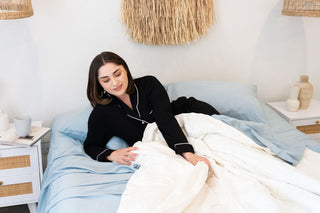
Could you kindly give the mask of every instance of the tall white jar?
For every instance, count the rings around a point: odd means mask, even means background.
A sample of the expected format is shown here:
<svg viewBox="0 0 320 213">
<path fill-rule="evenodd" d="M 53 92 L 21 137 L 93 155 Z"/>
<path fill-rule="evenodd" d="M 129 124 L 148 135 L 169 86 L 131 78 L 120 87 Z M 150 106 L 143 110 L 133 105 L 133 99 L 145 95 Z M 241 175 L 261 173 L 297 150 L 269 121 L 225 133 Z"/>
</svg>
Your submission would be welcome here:
<svg viewBox="0 0 320 213">
<path fill-rule="evenodd" d="M 300 105 L 300 103 L 298 99 L 300 88 L 296 86 L 291 86 L 289 89 L 289 97 L 286 101 L 286 107 L 288 110 L 293 112 L 298 110 Z"/>
<path fill-rule="evenodd" d="M 3 112 L 0 110 L 0 132 L 3 131 L 7 130 L 9 126 L 9 117 L 7 113 Z"/>
</svg>

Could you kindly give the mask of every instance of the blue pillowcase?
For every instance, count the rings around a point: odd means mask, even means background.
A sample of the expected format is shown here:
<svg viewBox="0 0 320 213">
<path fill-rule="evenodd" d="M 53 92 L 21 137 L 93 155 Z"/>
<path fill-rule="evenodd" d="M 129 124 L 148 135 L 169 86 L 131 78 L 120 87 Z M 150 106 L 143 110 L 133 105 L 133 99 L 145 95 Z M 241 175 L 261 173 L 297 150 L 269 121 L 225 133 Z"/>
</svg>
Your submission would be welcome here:
<svg viewBox="0 0 320 213">
<path fill-rule="evenodd" d="M 88 120 L 93 107 L 89 106 L 79 110 L 71 112 L 64 113 L 59 115 L 54 119 L 52 127 L 52 131 L 57 131 L 80 142 L 81 143 L 83 143 L 86 138 L 88 129 Z M 125 148 L 129 146 L 125 141 L 118 137 L 112 137 L 109 141 L 106 146 L 106 148 L 117 150 L 118 149 Z"/>
<path fill-rule="evenodd" d="M 267 120 L 261 107 L 261 103 L 257 98 L 257 89 L 255 85 L 241 83 L 231 82 L 198 81 L 192 81 L 190 82 L 178 82 L 169 84 L 165 87 L 167 90 L 169 97 L 171 101 L 176 99 L 181 96 L 192 97 L 208 103 L 218 110 L 221 114 L 225 115 L 242 120 L 253 121 L 258 122 L 267 123 Z"/>
<path fill-rule="evenodd" d="M 88 129 L 88 119 L 92 110 L 92 106 L 89 106 L 82 109 L 76 111 L 68 112 L 59 115 L 54 118 L 52 125 L 52 131 L 57 131 L 63 133 L 63 134 L 81 142 L 82 144 L 86 137 Z"/>
</svg>

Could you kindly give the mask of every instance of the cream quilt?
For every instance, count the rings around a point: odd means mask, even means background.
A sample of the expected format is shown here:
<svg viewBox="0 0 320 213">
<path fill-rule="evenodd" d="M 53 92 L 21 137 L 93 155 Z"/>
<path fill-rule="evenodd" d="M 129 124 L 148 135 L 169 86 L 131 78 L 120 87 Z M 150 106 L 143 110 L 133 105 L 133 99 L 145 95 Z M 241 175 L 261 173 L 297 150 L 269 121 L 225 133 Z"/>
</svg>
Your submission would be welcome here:
<svg viewBox="0 0 320 213">
<path fill-rule="evenodd" d="M 135 163 L 141 166 L 130 179 L 122 196 L 118 213 L 196 213 L 209 213 L 214 212 L 233 213 L 282 212 L 320 212 L 320 181 L 306 175 L 294 167 L 274 156 L 268 149 L 258 146 L 249 138 L 234 128 L 206 115 L 190 113 L 178 115 L 177 120 L 184 131 L 189 141 L 194 147 L 197 154 L 208 158 L 211 163 L 211 169 L 201 161 L 195 167 L 178 155 L 167 146 L 155 123 L 147 126 L 142 142 L 138 142 L 134 145 L 140 149 L 136 151 L 139 155 Z"/>
</svg>

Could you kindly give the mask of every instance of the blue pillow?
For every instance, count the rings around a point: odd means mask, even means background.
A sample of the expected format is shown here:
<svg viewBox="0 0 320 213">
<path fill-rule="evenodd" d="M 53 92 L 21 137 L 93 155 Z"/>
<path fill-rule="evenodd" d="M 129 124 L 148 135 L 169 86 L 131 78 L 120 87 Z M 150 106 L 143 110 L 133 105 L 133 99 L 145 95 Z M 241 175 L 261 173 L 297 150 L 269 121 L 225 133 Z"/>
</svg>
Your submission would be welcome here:
<svg viewBox="0 0 320 213">
<path fill-rule="evenodd" d="M 88 129 L 88 121 L 90 114 L 92 110 L 91 106 L 76 111 L 64 113 L 57 116 L 55 118 L 52 125 L 52 131 L 57 131 L 65 135 L 83 143 L 86 138 Z M 117 150 L 123 148 L 125 148 L 129 146 L 125 141 L 118 137 L 112 137 L 109 141 L 106 146 L 106 148 Z"/>
<path fill-rule="evenodd" d="M 169 84 L 165 86 L 171 101 L 176 99 L 181 96 L 194 97 L 202 101 L 204 101 L 210 104 L 215 108 L 222 114 L 225 115 L 242 120 L 254 121 L 258 122 L 267 123 L 267 120 L 261 107 L 260 101 L 257 98 L 257 89 L 255 85 L 247 84 L 243 83 L 229 82 L 201 81 L 192 81 L 188 82 L 178 82 Z"/>
<path fill-rule="evenodd" d="M 65 113 L 59 115 L 54 118 L 52 125 L 52 131 L 58 131 L 72 138 L 81 142 L 82 144 L 86 137 L 88 129 L 88 119 L 92 110 L 92 106 L 89 106 L 79 110 Z"/>
</svg>

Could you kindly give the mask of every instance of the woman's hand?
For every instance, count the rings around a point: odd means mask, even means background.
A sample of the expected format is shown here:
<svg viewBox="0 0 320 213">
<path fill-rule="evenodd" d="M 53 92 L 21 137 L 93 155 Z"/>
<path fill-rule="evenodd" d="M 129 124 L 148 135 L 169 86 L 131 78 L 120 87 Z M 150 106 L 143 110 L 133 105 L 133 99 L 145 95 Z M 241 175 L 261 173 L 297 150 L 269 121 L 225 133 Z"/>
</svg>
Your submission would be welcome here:
<svg viewBox="0 0 320 213">
<path fill-rule="evenodd" d="M 195 165 L 200 161 L 202 161 L 207 164 L 210 169 L 210 163 L 207 158 L 196 155 L 191 152 L 186 152 L 181 154 L 183 155 L 182 156 L 188 161 L 194 165 Z"/>
<path fill-rule="evenodd" d="M 120 149 L 112 152 L 108 157 L 107 155 L 107 160 L 121 164 L 127 165 L 131 165 L 131 161 L 134 161 L 138 155 L 138 154 L 131 152 L 138 149 L 137 147 L 128 147 L 126 148 Z"/>
</svg>

